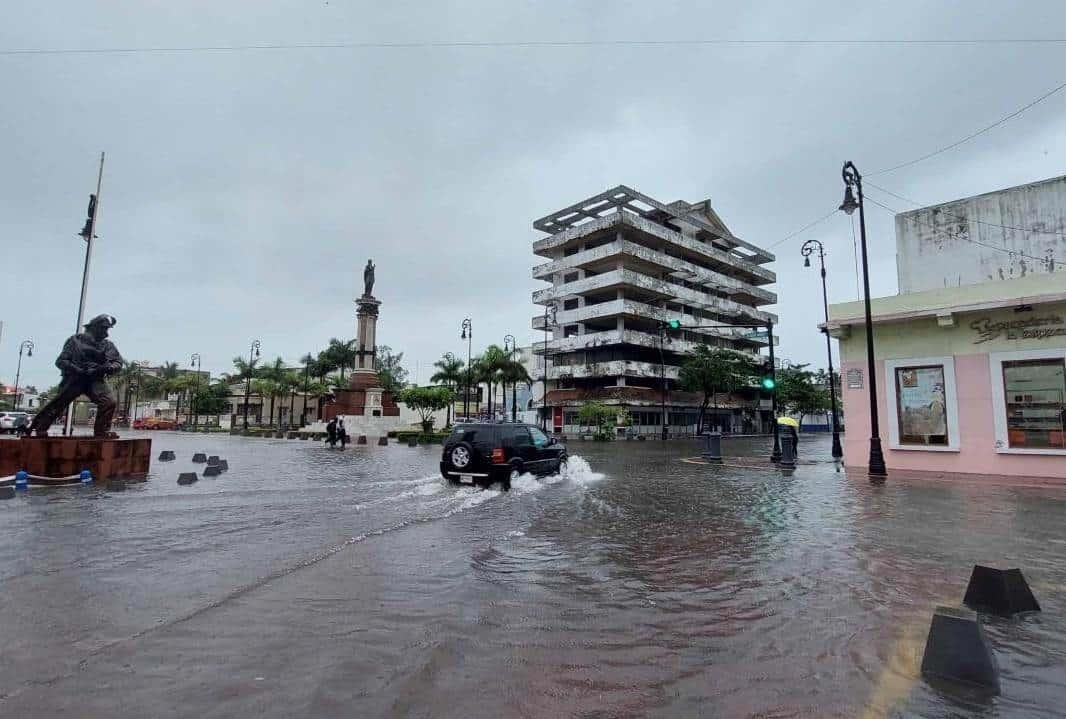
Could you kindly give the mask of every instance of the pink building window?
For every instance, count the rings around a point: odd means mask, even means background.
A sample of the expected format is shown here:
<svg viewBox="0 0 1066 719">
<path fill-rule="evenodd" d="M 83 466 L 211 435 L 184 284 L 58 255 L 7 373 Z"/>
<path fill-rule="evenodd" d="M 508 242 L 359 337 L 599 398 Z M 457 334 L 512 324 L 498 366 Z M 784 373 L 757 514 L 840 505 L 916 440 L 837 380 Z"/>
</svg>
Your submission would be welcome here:
<svg viewBox="0 0 1066 719">
<path fill-rule="evenodd" d="M 900 445 L 949 446 L 949 436 L 944 369 L 942 365 L 925 366 L 900 366 L 895 368 L 896 408 Z"/>
<path fill-rule="evenodd" d="M 1002 375 L 1008 446 L 1012 448 L 1035 449 L 1066 449 L 1066 362 L 1061 358 L 1002 361 Z"/>
</svg>

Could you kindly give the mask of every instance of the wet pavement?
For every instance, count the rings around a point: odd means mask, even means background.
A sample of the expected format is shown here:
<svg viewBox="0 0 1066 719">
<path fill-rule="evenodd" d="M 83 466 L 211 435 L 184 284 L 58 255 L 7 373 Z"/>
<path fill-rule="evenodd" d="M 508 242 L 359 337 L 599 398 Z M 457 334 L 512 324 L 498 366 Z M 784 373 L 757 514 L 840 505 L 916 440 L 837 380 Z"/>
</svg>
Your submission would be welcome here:
<svg viewBox="0 0 1066 719">
<path fill-rule="evenodd" d="M 39 489 L 0 504 L 0 717 L 149 717 L 311 716 L 480 717 L 1054 717 L 1066 702 L 1066 490 L 890 480 L 883 488 L 836 471 L 830 462 L 801 466 L 791 478 L 762 468 L 712 467 L 680 461 L 699 454 L 695 444 L 571 442 L 572 468 L 566 477 L 521 478 L 510 493 L 449 487 L 437 475 L 438 447 L 362 447 L 330 452 L 317 442 L 153 433 L 153 454 L 173 448 L 179 461 L 153 464 L 149 481 L 117 494 L 91 488 Z M 932 687 L 917 677 L 925 635 L 936 604 L 958 605 L 974 563 L 1022 567 L 1045 611 L 1013 620 L 984 620 L 1002 672 L 1002 695 L 991 699 L 956 688 Z M 185 488 L 175 484 L 197 450 L 229 459 L 230 472 Z M 727 453 L 762 457 L 765 440 L 727 440 Z M 822 437 L 801 446 L 807 459 L 827 459 L 828 442 Z"/>
</svg>

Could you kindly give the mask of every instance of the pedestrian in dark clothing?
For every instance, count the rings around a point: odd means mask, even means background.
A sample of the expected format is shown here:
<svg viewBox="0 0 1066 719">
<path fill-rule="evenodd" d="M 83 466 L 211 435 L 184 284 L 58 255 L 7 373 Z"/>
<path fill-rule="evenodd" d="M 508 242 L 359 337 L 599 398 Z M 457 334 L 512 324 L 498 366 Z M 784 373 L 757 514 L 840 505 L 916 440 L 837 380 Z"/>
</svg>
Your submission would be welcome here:
<svg viewBox="0 0 1066 719">
<path fill-rule="evenodd" d="M 327 443 L 331 448 L 335 448 L 337 440 L 337 422 L 335 417 L 326 424 L 326 439 Z"/>
<path fill-rule="evenodd" d="M 348 442 L 349 436 L 345 427 L 343 420 L 339 420 L 337 428 L 338 436 L 341 446 L 341 450 L 345 449 L 346 445 Z"/>
</svg>

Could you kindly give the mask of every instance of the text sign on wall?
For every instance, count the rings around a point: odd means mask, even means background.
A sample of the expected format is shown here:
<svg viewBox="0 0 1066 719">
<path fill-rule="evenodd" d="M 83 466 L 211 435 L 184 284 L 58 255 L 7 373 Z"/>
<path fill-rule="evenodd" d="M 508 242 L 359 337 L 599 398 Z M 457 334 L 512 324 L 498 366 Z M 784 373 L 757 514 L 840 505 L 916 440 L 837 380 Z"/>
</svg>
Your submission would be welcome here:
<svg viewBox="0 0 1066 719">
<path fill-rule="evenodd" d="M 849 368 L 846 372 L 846 377 L 847 387 L 850 389 L 862 389 L 864 384 L 863 371 L 861 368 Z"/>
<path fill-rule="evenodd" d="M 995 321 L 988 317 L 976 319 L 970 323 L 970 328 L 977 332 L 977 337 L 972 344 L 979 344 L 996 339 L 1003 336 L 1008 340 L 1043 339 L 1054 337 L 1066 337 L 1066 323 L 1060 315 L 1051 315 L 1027 317 L 1022 319 L 1002 320 Z"/>
</svg>

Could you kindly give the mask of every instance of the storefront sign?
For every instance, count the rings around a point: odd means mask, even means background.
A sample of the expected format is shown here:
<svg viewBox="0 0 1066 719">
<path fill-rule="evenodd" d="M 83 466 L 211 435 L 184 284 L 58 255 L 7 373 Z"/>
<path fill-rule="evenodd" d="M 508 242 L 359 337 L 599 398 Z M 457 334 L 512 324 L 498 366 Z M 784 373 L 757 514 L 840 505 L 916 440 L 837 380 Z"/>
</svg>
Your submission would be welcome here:
<svg viewBox="0 0 1066 719">
<path fill-rule="evenodd" d="M 970 327 L 979 334 L 972 344 L 979 344 L 996 339 L 1003 336 L 1008 340 L 1045 339 L 1056 337 L 1066 337 L 1066 323 L 1060 315 L 1047 315 L 1020 319 L 994 321 L 988 317 L 980 318 L 971 322 Z"/>
<path fill-rule="evenodd" d="M 860 368 L 849 368 L 846 373 L 846 381 L 849 389 L 863 389 L 863 370 Z"/>
</svg>

